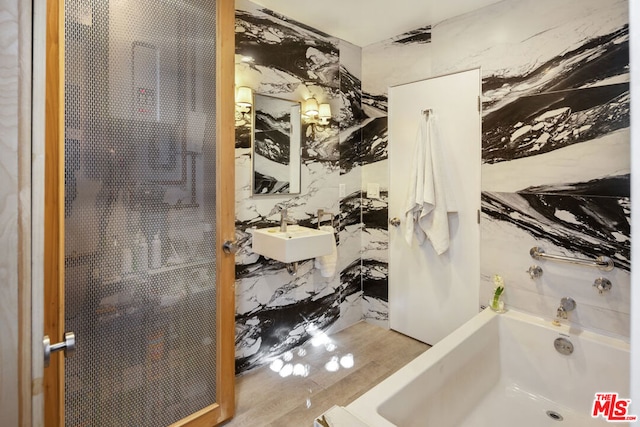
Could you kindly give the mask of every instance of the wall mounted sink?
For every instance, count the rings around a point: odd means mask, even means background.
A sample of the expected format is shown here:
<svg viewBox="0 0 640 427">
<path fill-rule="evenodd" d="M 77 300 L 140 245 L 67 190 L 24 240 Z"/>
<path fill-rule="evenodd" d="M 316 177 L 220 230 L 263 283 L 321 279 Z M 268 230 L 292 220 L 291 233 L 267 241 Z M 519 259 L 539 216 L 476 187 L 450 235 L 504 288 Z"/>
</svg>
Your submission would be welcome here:
<svg viewBox="0 0 640 427">
<path fill-rule="evenodd" d="M 282 232 L 278 226 L 253 230 L 252 247 L 253 252 L 285 263 L 290 263 L 330 254 L 333 248 L 333 237 L 331 232 L 297 225 L 289 225 L 286 231 Z"/>
</svg>

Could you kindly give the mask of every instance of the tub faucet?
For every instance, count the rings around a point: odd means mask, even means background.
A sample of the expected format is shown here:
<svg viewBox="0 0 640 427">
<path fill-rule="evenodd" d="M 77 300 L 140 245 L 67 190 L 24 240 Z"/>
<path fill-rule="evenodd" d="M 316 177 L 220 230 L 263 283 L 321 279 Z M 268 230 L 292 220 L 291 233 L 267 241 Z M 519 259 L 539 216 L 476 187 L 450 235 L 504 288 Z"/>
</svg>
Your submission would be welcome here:
<svg viewBox="0 0 640 427">
<path fill-rule="evenodd" d="M 296 224 L 296 221 L 292 219 L 288 216 L 288 212 L 287 208 L 282 208 L 280 211 L 280 231 L 282 232 L 286 232 L 287 230 L 287 224 L 292 224 L 290 225 Z"/>
<path fill-rule="evenodd" d="M 557 319 L 568 319 L 568 312 L 574 310 L 576 306 L 576 302 L 570 297 L 564 297 L 561 299 L 561 303 L 557 310 Z"/>
</svg>

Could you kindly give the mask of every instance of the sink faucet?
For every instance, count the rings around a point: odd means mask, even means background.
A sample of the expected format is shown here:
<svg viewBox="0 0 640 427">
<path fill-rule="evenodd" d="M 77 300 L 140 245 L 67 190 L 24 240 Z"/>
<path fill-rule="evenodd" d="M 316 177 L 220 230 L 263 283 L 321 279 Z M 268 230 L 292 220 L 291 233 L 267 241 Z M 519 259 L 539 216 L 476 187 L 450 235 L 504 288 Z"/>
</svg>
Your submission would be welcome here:
<svg viewBox="0 0 640 427">
<path fill-rule="evenodd" d="M 290 225 L 296 224 L 296 221 L 290 218 L 289 219 L 287 208 L 282 208 L 280 211 L 280 231 L 282 232 L 286 232 L 287 230 L 287 224 L 292 224 Z"/>
<path fill-rule="evenodd" d="M 557 319 L 568 319 L 568 312 L 574 310 L 576 306 L 576 302 L 570 297 L 564 297 L 561 299 L 561 303 L 557 310 Z"/>
</svg>

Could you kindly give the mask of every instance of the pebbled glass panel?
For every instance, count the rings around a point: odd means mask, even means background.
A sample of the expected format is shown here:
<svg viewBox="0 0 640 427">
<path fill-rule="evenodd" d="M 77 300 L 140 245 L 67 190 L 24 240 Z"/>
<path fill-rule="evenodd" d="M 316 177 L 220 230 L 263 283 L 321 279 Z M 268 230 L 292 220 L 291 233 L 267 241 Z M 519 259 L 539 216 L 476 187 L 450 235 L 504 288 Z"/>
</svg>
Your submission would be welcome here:
<svg viewBox="0 0 640 427">
<path fill-rule="evenodd" d="M 214 1 L 158 0 L 65 0 L 65 329 L 77 333 L 77 351 L 73 357 L 65 360 L 65 426 L 135 427 L 168 425 L 216 402 L 215 157 L 215 52 L 216 5 Z"/>
</svg>

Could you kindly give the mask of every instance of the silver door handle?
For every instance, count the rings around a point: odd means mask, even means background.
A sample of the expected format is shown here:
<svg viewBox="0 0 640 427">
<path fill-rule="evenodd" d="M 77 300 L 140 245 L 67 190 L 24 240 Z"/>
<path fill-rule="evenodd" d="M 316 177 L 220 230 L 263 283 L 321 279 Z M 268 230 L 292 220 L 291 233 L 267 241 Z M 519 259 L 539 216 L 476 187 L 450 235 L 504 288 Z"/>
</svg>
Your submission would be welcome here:
<svg viewBox="0 0 640 427">
<path fill-rule="evenodd" d="M 401 220 L 399 218 L 395 217 L 389 220 L 389 223 L 393 226 L 399 226 L 401 224 Z"/>
<path fill-rule="evenodd" d="M 75 352 L 76 344 L 76 340 L 74 332 L 65 332 L 64 337 L 64 341 L 51 345 L 49 336 L 45 335 L 43 339 L 44 355 L 44 368 L 48 367 L 50 363 L 51 354 L 63 350 L 64 352 L 64 357 L 72 357 Z"/>
<path fill-rule="evenodd" d="M 239 248 L 239 246 L 237 240 L 233 240 L 233 241 L 228 240 L 223 243 L 222 247 L 224 252 L 228 254 L 235 254 Z"/>
</svg>

